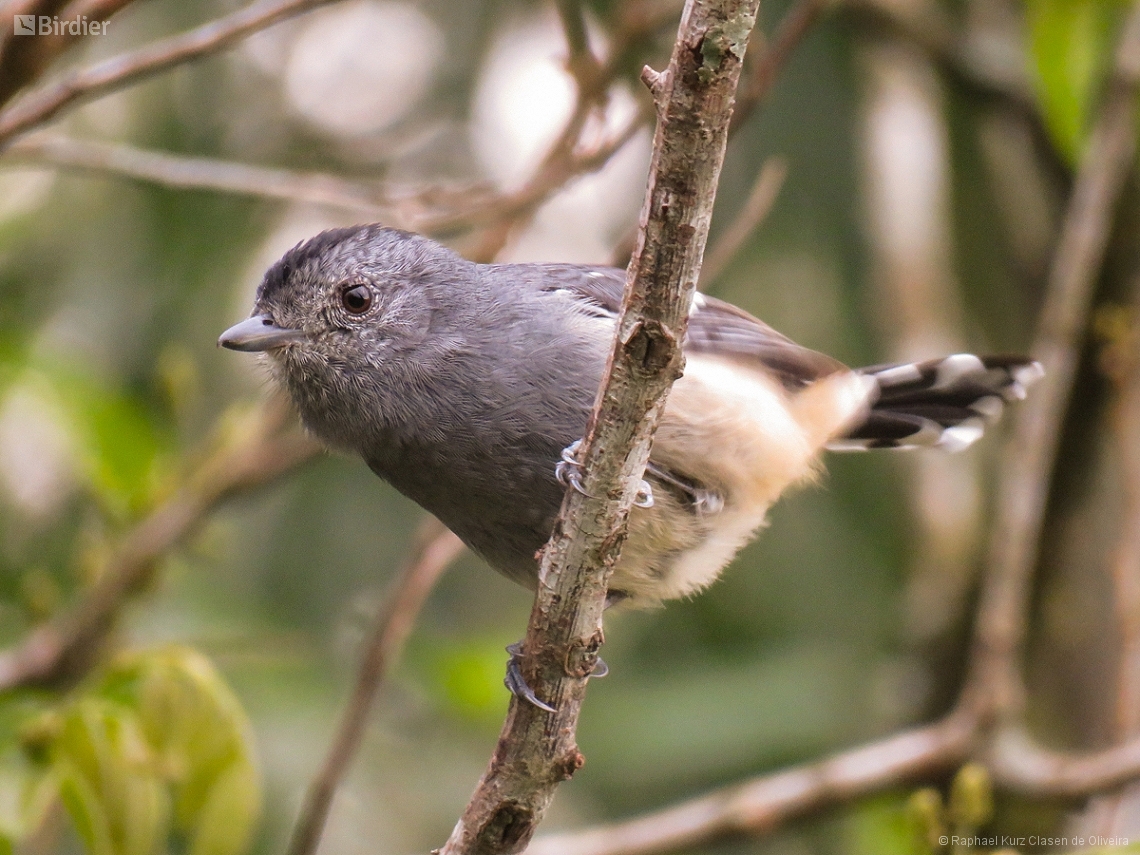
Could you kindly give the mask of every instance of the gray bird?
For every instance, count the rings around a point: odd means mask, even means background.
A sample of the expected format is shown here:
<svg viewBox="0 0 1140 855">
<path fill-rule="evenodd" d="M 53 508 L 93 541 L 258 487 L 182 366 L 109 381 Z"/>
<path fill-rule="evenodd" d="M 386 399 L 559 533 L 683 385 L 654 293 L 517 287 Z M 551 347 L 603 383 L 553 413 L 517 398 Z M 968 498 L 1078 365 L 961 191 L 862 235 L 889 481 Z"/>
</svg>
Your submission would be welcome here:
<svg viewBox="0 0 1140 855">
<path fill-rule="evenodd" d="M 421 236 L 372 224 L 324 232 L 291 250 L 270 268 L 259 288 L 252 316 L 223 333 L 218 343 L 234 350 L 265 352 L 309 430 L 331 447 L 361 456 L 375 473 L 440 519 L 491 566 L 529 588 L 536 586 L 536 552 L 549 538 L 568 481 L 574 483 L 573 443 L 582 438 L 611 346 L 626 273 L 610 267 L 563 264 L 476 264 Z M 1021 398 L 1043 370 L 1025 357 L 956 355 L 924 362 L 856 369 L 797 344 L 735 306 L 697 294 L 690 310 L 684 375 L 674 384 L 658 428 L 639 506 L 631 512 L 628 539 L 611 578 L 610 599 L 646 607 L 696 592 L 709 584 L 763 523 L 768 508 L 787 487 L 814 477 L 822 449 L 937 446 L 957 451 L 975 441 L 1008 401 Z"/>
</svg>

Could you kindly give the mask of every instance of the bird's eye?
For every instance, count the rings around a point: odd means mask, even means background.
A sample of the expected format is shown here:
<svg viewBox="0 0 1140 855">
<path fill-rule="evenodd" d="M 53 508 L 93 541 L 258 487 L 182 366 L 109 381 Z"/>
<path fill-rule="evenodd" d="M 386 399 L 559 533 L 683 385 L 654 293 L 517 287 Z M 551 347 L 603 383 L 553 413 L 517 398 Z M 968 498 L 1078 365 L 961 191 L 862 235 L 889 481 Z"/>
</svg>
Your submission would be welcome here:
<svg viewBox="0 0 1140 855">
<path fill-rule="evenodd" d="M 372 290 L 367 285 L 357 285 L 342 292 L 341 299 L 342 305 L 349 313 L 357 315 L 363 314 L 371 307 L 373 300 Z"/>
</svg>

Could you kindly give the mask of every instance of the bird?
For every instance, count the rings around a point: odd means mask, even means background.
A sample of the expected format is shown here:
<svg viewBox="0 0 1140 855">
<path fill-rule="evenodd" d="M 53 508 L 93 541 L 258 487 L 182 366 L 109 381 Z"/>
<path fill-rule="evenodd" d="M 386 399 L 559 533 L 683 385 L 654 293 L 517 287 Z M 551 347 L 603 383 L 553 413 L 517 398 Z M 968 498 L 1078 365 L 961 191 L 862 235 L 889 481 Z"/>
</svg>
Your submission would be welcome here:
<svg viewBox="0 0 1140 855">
<path fill-rule="evenodd" d="M 269 268 L 257 290 L 251 316 L 224 331 L 218 343 L 228 349 L 267 354 L 271 372 L 288 393 L 307 429 L 332 449 L 359 456 L 376 474 L 438 518 L 491 567 L 533 590 L 537 583 L 537 553 L 550 537 L 568 484 L 580 486 L 574 452 L 585 431 L 614 336 L 627 274 L 614 267 L 563 263 L 477 264 L 428 238 L 375 223 L 325 231 L 294 247 Z M 1025 356 L 957 354 L 923 361 L 856 368 L 800 345 L 731 303 L 695 293 L 684 340 L 685 368 L 666 399 L 625 543 L 610 579 L 607 603 L 646 609 L 706 588 L 764 524 L 767 511 L 785 490 L 818 477 L 824 451 L 930 447 L 956 451 L 971 445 L 998 416 L 1044 374 L 1041 365 Z"/>
</svg>

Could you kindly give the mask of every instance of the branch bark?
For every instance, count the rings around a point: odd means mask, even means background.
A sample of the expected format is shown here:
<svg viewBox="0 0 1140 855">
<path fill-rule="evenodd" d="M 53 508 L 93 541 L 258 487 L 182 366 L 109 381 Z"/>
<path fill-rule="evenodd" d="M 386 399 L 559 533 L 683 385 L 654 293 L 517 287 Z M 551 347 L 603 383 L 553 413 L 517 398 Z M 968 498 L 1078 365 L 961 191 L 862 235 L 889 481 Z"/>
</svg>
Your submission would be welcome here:
<svg viewBox="0 0 1140 855">
<path fill-rule="evenodd" d="M 1083 753 L 1054 751 L 1035 744 L 1023 729 L 1014 727 L 1002 732 L 994 741 L 987 764 L 998 785 L 1036 797 L 1080 798 L 1135 780 L 1140 773 L 1140 738 L 1135 737 L 1111 748 Z"/>
<path fill-rule="evenodd" d="M 757 15 L 760 0 L 691 0 L 686 5 L 669 66 L 663 74 L 647 69 L 643 75 L 653 92 L 659 115 L 637 249 L 630 267 L 615 343 L 580 453 L 585 472 L 584 493 L 569 490 L 550 542 L 542 551 L 538 589 L 524 645 L 523 674 L 535 693 L 558 710 L 551 714 L 513 698 L 495 753 L 469 804 L 442 851 L 442 855 L 487 855 L 520 852 L 526 847 L 560 783 L 583 764 L 574 739 L 578 715 L 602 639 L 602 616 L 608 579 L 625 535 L 625 524 L 647 462 L 654 429 L 669 388 L 683 367 L 681 344 L 704 249 L 743 55 Z"/>
</svg>

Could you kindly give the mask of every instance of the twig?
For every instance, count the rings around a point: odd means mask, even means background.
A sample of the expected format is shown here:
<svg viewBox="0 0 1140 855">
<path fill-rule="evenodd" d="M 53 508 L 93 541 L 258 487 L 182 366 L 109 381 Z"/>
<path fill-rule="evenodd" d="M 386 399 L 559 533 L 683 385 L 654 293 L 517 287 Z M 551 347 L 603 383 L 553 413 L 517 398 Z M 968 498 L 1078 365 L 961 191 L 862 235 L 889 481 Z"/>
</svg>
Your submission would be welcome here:
<svg viewBox="0 0 1140 855">
<path fill-rule="evenodd" d="M 767 216 L 776 200 L 787 174 L 787 163 L 782 157 L 772 157 L 765 161 L 753 185 L 748 198 L 732 223 L 721 234 L 711 248 L 702 266 L 700 279 L 702 287 L 716 280 L 756 229 Z"/>
<path fill-rule="evenodd" d="M 681 343 L 703 251 L 743 54 L 760 0 L 690 0 L 683 15 L 670 65 L 662 75 L 647 70 L 659 115 L 639 245 L 631 267 L 616 340 L 580 453 L 585 473 L 584 492 L 569 490 L 549 544 L 543 549 L 536 598 L 523 649 L 522 674 L 538 696 L 557 709 L 552 714 L 513 699 L 491 763 L 443 850 L 443 855 L 489 855 L 524 850 L 561 780 L 568 778 L 584 761 L 574 741 L 577 718 L 602 639 L 601 619 L 608 578 L 624 537 L 624 525 L 637 492 L 664 397 L 682 365 Z"/>
<path fill-rule="evenodd" d="M 36 629 L 14 647 L 0 652 L 0 692 L 25 685 L 52 683 L 68 677 L 85 667 L 131 592 L 141 587 L 163 555 L 198 529 L 212 508 L 228 497 L 262 486 L 316 455 L 317 443 L 295 430 L 280 433 L 280 426 L 291 414 L 279 400 L 268 405 L 227 437 L 219 450 L 206 460 L 187 480 L 183 487 L 134 527 L 110 557 L 97 581 L 84 593 L 80 602 L 61 619 Z"/>
<path fill-rule="evenodd" d="M 279 22 L 337 0 L 262 0 L 248 7 L 180 34 L 155 41 L 143 47 L 67 73 L 58 81 L 31 92 L 0 113 L 0 147 L 15 136 L 47 121 L 66 108 L 108 93 L 189 61 L 198 59 L 226 48 L 249 35 Z"/>
<path fill-rule="evenodd" d="M 1001 713 L 1018 713 L 1024 696 L 1019 660 L 1024 641 L 1031 579 L 1036 564 L 1050 481 L 1062 422 L 1071 392 L 1089 309 L 1118 199 L 1136 152 L 1136 99 L 1140 84 L 1140 5 L 1134 5 L 1128 16 L 1116 52 L 1109 93 L 1084 152 L 1055 253 L 1033 355 L 1046 369 L 1046 377 L 1016 414 L 1008 455 L 1004 460 L 978 618 L 967 693 Z"/>
<path fill-rule="evenodd" d="M 80 140 L 54 135 L 38 135 L 15 141 L 3 153 L 5 161 L 40 164 L 126 177 L 177 188 L 207 190 L 322 205 L 356 211 L 414 231 L 438 234 L 483 225 L 509 230 L 573 177 L 599 169 L 641 129 L 645 119 L 636 115 L 617 133 L 591 150 L 575 151 L 574 145 L 588 111 L 584 107 L 579 117 L 572 119 L 529 181 L 515 191 L 496 195 L 483 186 L 464 188 L 429 188 L 402 194 L 327 174 L 296 172 L 208 158 L 191 157 L 136 148 L 127 145 Z"/>
<path fill-rule="evenodd" d="M 3 162 L 42 164 L 81 171 L 119 176 L 181 189 L 209 190 L 247 196 L 313 204 L 354 211 L 403 228 L 423 230 L 424 222 L 460 207 L 470 209 L 481 200 L 494 198 L 486 187 L 445 189 L 431 188 L 400 194 L 391 192 L 382 185 L 354 181 L 323 173 L 309 173 L 257 166 L 210 158 L 192 157 L 143 149 L 121 144 L 89 141 L 53 135 L 39 134 L 15 141 L 4 153 Z"/>
<path fill-rule="evenodd" d="M 960 765 L 968 757 L 974 732 L 974 719 L 955 714 L 934 725 L 898 733 L 859 748 L 843 751 L 829 758 L 758 777 L 625 822 L 603 825 L 580 832 L 538 837 L 528 849 L 528 855 L 646 855 L 683 850 L 731 834 L 767 832 L 793 818 Z"/>
<path fill-rule="evenodd" d="M 577 56 L 590 55 L 588 35 L 581 0 L 555 0 L 555 4 L 566 39 L 572 63 Z"/>
<path fill-rule="evenodd" d="M 578 149 L 583 129 L 609 84 L 624 66 L 626 50 L 659 22 L 655 15 L 647 14 L 624 20 L 614 35 L 610 53 L 605 62 L 599 64 L 588 79 L 577 78 L 578 88 L 575 106 L 563 128 L 530 178 L 523 186 L 496 199 L 470 206 L 422 223 L 420 230 L 432 233 L 446 233 L 462 228 L 486 226 L 488 233 L 479 243 L 478 252 L 484 259 L 501 249 L 513 231 L 556 191 L 576 176 L 601 169 L 646 123 L 647 117 L 640 114 L 631 118 L 623 129 L 609 139 L 587 150 Z M 570 45 L 577 39 L 577 22 L 565 23 L 566 12 L 559 6 Z M 572 15 L 581 15 L 583 10 L 572 0 L 564 0 L 577 8 L 568 12 Z"/>
<path fill-rule="evenodd" d="M 464 550 L 462 542 L 434 518 L 428 517 L 417 537 L 418 544 L 376 618 L 360 667 L 353 693 L 346 707 L 322 768 L 311 784 L 287 850 L 288 855 L 309 855 L 316 851 L 335 793 L 359 745 L 370 709 L 380 686 L 399 658 L 421 608 L 442 573 Z"/>
<path fill-rule="evenodd" d="M 402 228 L 428 233 L 443 233 L 485 224 L 504 228 L 531 212 L 573 177 L 601 168 L 643 126 L 642 117 L 634 117 L 620 132 L 590 151 L 550 155 L 526 184 L 511 193 L 494 194 L 487 187 L 429 188 L 397 194 L 380 185 L 369 185 L 328 174 L 296 172 L 210 158 L 192 157 L 137 148 L 128 145 L 81 140 L 55 135 L 36 135 L 15 141 L 3 153 L 3 162 L 45 165 L 129 178 L 175 188 L 205 190 L 320 205 L 354 211 Z"/>
<path fill-rule="evenodd" d="M 567 67 L 577 83 L 579 96 L 595 99 L 604 92 L 604 86 L 598 87 L 601 68 L 590 48 L 587 28 L 581 0 L 554 0 L 566 39 L 569 52 Z"/>
<path fill-rule="evenodd" d="M 420 223 L 420 230 L 429 233 L 446 233 L 462 228 L 485 225 L 510 228 L 519 220 L 531 214 L 556 191 L 574 177 L 601 169 L 644 125 L 644 116 L 636 115 L 617 134 L 588 151 L 576 151 L 575 146 L 591 107 L 580 101 L 580 105 L 532 177 L 519 189 L 488 200 L 484 200 L 434 216 L 425 216 Z"/>
<path fill-rule="evenodd" d="M 125 146 L 52 137 L 10 142 L 7 150 L 21 160 L 114 174 L 187 189 L 208 189 L 262 197 L 311 202 L 358 211 L 422 233 L 440 234 L 481 226 L 490 227 L 500 245 L 519 222 L 533 213 L 550 195 L 578 175 L 598 170 L 638 132 L 646 120 L 639 114 L 609 139 L 585 151 L 578 148 L 582 131 L 601 94 L 622 65 L 622 47 L 636 40 L 646 22 L 638 21 L 616 34 L 614 51 L 606 63 L 596 69 L 590 88 L 580 84 L 575 109 L 534 174 L 521 188 L 493 196 L 478 188 L 387 195 L 379 189 L 327 175 L 298 173 L 216 160 L 145 151 Z M 132 68 L 145 66 L 145 74 L 156 73 L 177 63 L 170 59 L 171 43 L 192 58 L 191 46 L 212 51 L 274 21 L 262 17 L 255 28 L 253 10 L 269 6 L 275 9 L 288 7 L 291 12 L 279 12 L 277 19 L 332 0 L 293 0 L 287 3 L 262 4 L 177 37 L 76 73 L 81 89 L 102 80 L 108 89 L 134 81 L 134 76 L 118 77 Z M 45 104 L 54 90 L 62 98 L 71 78 L 67 78 L 51 90 L 45 89 L 0 114 L 0 151 L 9 132 L 4 129 L 9 119 L 21 124 L 9 133 L 16 134 L 48 118 L 47 114 L 30 123 L 12 115 L 35 97 Z"/>
</svg>

